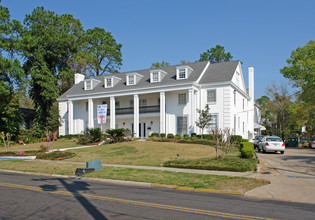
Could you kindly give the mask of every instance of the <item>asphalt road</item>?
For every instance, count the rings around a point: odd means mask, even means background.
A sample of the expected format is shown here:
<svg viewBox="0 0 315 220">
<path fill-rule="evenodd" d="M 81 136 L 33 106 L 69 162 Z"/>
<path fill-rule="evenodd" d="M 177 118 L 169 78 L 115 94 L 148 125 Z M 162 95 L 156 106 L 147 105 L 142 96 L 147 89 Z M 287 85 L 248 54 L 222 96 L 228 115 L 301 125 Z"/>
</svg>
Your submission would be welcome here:
<svg viewBox="0 0 315 220">
<path fill-rule="evenodd" d="M 115 219 L 264 219 L 268 218 L 277 219 L 314 219 L 315 213 L 314 205 L 307 204 L 262 200 L 257 200 L 223 194 L 217 194 L 185 191 L 157 188 L 144 188 L 131 186 L 113 185 L 98 182 L 61 178 L 0 172 L 0 219 Z"/>
</svg>

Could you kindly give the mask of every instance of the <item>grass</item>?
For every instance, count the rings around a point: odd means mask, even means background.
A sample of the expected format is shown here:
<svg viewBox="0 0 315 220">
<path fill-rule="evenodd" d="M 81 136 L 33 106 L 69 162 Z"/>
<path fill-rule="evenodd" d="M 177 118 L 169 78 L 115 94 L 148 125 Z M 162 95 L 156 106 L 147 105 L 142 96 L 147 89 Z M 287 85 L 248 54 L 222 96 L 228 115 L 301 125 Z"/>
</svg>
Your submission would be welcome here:
<svg viewBox="0 0 315 220">
<path fill-rule="evenodd" d="M 13 152 L 21 151 L 40 150 L 40 146 L 42 145 L 47 146 L 47 142 L 41 142 L 37 143 L 22 145 L 16 145 L 10 146 L 10 151 L 15 151 Z M 75 141 L 67 140 L 61 139 L 63 140 L 58 140 L 54 142 L 54 149 L 70 148 L 74 147 L 83 146 L 81 145 L 76 143 Z M 2 152 L 4 151 L 4 147 L 2 146 L 0 146 L 0 153 L 2 150 Z"/>
<path fill-rule="evenodd" d="M 210 189 L 228 191 L 243 192 L 268 184 L 268 181 L 248 178 L 232 177 L 212 175 L 196 174 L 185 173 L 165 171 L 148 170 L 138 169 L 124 168 L 104 167 L 103 170 L 94 172 L 86 175 L 85 176 L 89 177 L 111 179 L 132 181 L 156 183 L 189 187 Z M 17 170 L 31 172 L 51 174 L 74 175 L 75 169 L 82 167 L 82 165 L 47 162 L 25 161 L 0 161 L 0 167 L 3 169 Z"/>
<path fill-rule="evenodd" d="M 97 146 L 98 147 L 70 150 L 78 155 L 76 157 L 69 159 L 66 161 L 80 162 L 84 162 L 92 160 L 101 160 L 103 164 L 119 164 L 132 165 L 155 166 L 162 166 L 164 162 L 176 159 L 178 153 L 182 159 L 193 159 L 215 157 L 215 149 L 209 146 L 202 145 L 198 144 L 185 144 L 165 142 L 139 141 L 134 141 L 130 142 L 126 142 L 114 144 Z"/>
</svg>

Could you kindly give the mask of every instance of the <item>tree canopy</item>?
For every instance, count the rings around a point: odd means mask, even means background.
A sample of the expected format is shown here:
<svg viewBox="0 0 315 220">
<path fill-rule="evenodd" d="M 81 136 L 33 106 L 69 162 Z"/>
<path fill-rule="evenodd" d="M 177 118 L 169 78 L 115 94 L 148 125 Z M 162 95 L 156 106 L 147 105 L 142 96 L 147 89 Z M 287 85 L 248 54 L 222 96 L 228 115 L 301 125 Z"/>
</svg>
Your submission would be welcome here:
<svg viewBox="0 0 315 220">
<path fill-rule="evenodd" d="M 288 78 L 294 81 L 297 86 L 301 88 L 301 94 L 300 98 L 304 101 L 309 103 L 315 106 L 315 92 L 314 94 L 315 88 L 315 41 L 311 40 L 303 47 L 299 47 L 294 51 L 292 51 L 290 58 L 287 59 L 288 66 L 286 66 L 280 70 L 284 77 Z"/>
<path fill-rule="evenodd" d="M 170 63 L 163 61 L 160 63 L 161 62 L 152 63 L 151 67 L 150 68 L 150 69 L 154 69 L 164 67 L 166 67 L 170 65 Z"/>
<path fill-rule="evenodd" d="M 216 47 L 209 49 L 205 52 L 201 54 L 200 53 L 200 57 L 199 61 L 209 61 L 212 63 L 218 63 L 228 61 L 232 61 L 230 60 L 234 57 L 230 54 L 230 52 L 225 53 L 225 49 L 223 46 L 217 45 L 216 46 Z"/>
<path fill-rule="evenodd" d="M 23 81 L 24 73 L 21 67 L 19 60 L 15 58 L 19 42 L 19 36 L 18 31 L 21 27 L 21 24 L 17 21 L 13 20 L 13 21 L 10 20 L 10 16 L 8 8 L 0 6 L 0 131 L 7 133 L 14 134 L 18 133 L 21 121 L 21 117 L 19 111 L 19 100 L 17 92 L 19 88 L 23 90 Z"/>
</svg>

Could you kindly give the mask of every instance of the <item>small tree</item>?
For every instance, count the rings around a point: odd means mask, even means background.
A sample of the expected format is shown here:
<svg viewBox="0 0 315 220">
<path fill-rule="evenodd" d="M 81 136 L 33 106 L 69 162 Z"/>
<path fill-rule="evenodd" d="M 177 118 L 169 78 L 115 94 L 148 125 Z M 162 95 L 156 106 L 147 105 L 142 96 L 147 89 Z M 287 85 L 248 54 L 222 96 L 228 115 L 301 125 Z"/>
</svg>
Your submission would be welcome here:
<svg viewBox="0 0 315 220">
<path fill-rule="evenodd" d="M 203 138 L 203 132 L 205 128 L 210 126 L 212 117 L 210 113 L 210 110 L 209 105 L 206 105 L 204 110 L 197 109 L 197 113 L 199 114 L 198 120 L 196 121 L 196 125 L 200 128 L 202 129 L 202 140 Z"/>
</svg>

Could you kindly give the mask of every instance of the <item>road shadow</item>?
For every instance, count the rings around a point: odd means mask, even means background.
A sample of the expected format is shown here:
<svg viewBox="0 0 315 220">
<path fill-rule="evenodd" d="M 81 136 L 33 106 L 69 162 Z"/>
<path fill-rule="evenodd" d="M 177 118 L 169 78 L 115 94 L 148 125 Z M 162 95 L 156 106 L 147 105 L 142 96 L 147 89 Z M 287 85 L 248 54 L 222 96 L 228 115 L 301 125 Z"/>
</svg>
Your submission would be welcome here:
<svg viewBox="0 0 315 220">
<path fill-rule="evenodd" d="M 71 193 L 86 211 L 95 219 L 102 219 L 106 220 L 107 219 L 93 204 L 80 193 L 79 192 L 83 190 L 88 192 L 89 188 L 88 189 L 89 184 L 88 183 L 81 181 L 74 181 L 71 183 L 67 183 L 64 178 L 63 180 L 62 178 L 48 179 L 41 178 L 39 179 L 32 179 L 35 181 L 57 180 L 58 181 L 67 189 L 67 191 Z M 43 191 L 57 191 L 57 186 L 55 185 L 51 185 L 46 184 L 38 186 L 41 187 Z"/>
</svg>

